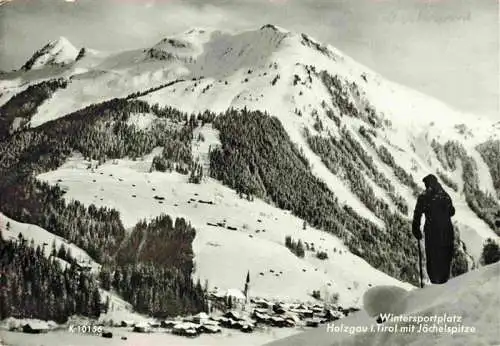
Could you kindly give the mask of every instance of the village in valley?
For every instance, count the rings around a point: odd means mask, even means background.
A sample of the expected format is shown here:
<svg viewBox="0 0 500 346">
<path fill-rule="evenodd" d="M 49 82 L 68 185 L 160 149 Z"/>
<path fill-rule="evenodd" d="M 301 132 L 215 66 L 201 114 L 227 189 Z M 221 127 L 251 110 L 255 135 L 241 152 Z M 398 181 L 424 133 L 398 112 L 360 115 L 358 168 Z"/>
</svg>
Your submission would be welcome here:
<svg viewBox="0 0 500 346">
<path fill-rule="evenodd" d="M 360 309 L 354 307 L 344 308 L 333 302 L 329 303 L 314 298 L 308 302 L 287 302 L 255 297 L 249 297 L 249 277 L 248 275 L 244 291 L 235 288 L 224 290 L 214 289 L 207 294 L 208 312 L 202 312 L 189 316 L 180 316 L 170 319 L 157 319 L 145 318 L 130 311 L 124 312 L 128 307 L 117 305 L 110 309 L 122 310 L 120 316 L 127 317 L 120 320 L 107 319 L 103 316 L 98 322 L 85 319 L 72 318 L 65 325 L 59 325 L 51 321 L 9 319 L 5 320 L 2 327 L 14 332 L 33 334 L 42 334 L 60 331 L 65 329 L 72 333 L 87 334 L 94 337 L 127 339 L 127 334 L 132 333 L 152 334 L 167 333 L 181 337 L 196 338 L 203 334 L 223 334 L 231 331 L 243 333 L 267 333 L 271 330 L 285 328 L 290 329 L 290 334 L 312 328 L 317 328 L 326 323 L 340 319 Z M 108 316 L 118 316 L 111 311 Z"/>
</svg>

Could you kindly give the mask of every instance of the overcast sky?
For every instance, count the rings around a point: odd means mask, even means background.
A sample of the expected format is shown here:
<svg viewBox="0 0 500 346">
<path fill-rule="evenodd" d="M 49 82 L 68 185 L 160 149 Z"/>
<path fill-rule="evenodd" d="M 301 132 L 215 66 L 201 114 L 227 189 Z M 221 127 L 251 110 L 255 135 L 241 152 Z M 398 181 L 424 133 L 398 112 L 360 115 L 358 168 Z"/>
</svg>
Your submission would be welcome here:
<svg viewBox="0 0 500 346">
<path fill-rule="evenodd" d="M 257 28 L 264 24 L 273 23 L 293 31 L 307 33 L 323 42 L 331 44 L 387 78 L 438 98 L 459 109 L 500 119 L 499 104 L 499 23 L 498 0 L 73 0 L 13 0 L 0 5 L 0 69 L 6 70 L 18 68 L 39 48 L 50 40 L 65 36 L 77 47 L 85 46 L 97 49 L 114 50 L 136 48 L 154 45 L 160 38 L 194 27 L 203 27 L 233 30 Z"/>
</svg>

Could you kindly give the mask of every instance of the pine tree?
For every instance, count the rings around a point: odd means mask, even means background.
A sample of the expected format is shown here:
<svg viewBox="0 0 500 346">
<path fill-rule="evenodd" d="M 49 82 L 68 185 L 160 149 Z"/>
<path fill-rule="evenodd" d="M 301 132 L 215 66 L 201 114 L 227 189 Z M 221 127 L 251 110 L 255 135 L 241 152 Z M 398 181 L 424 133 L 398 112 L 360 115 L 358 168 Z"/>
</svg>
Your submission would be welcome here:
<svg viewBox="0 0 500 346">
<path fill-rule="evenodd" d="M 108 269 L 106 268 L 102 268 L 99 277 L 101 283 L 101 287 L 105 290 L 108 290 L 108 292 L 111 288 L 111 275 Z"/>
<path fill-rule="evenodd" d="M 101 299 L 100 294 L 98 288 L 97 289 L 96 287 L 92 293 L 91 310 L 89 314 L 89 315 L 94 317 L 97 318 L 100 316 L 101 312 Z"/>
<path fill-rule="evenodd" d="M 56 245 L 55 238 L 52 242 L 51 247 L 51 256 L 57 257 L 55 256 L 57 256 Z"/>
<path fill-rule="evenodd" d="M 118 291 L 120 290 L 122 278 L 121 274 L 120 269 L 116 269 L 114 272 L 113 276 L 112 285 L 113 288 Z"/>
<path fill-rule="evenodd" d="M 483 247 L 482 255 L 481 256 L 481 262 L 485 265 L 491 264 L 500 261 L 500 247 L 497 242 L 490 238 L 488 238 L 485 243 Z"/>
<path fill-rule="evenodd" d="M 301 240 L 299 238 L 296 249 L 296 253 L 298 257 L 303 257 L 305 256 L 305 252 L 303 244 Z"/>
<path fill-rule="evenodd" d="M 61 244 L 59 249 L 57 253 L 57 257 L 62 258 L 60 259 L 66 260 L 66 247 L 65 249 L 64 244 Z"/>
</svg>

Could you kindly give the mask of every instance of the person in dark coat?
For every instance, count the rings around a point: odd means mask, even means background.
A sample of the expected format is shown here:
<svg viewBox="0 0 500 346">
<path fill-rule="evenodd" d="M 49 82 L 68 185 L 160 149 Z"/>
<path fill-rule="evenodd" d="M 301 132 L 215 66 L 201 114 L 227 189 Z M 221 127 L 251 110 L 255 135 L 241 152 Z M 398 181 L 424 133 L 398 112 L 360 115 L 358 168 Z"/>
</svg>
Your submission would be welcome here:
<svg viewBox="0 0 500 346">
<path fill-rule="evenodd" d="M 418 240 L 422 239 L 422 233 L 420 229 L 421 219 L 422 215 L 425 215 L 425 223 L 424 227 L 426 260 L 427 270 L 430 280 L 434 284 L 442 284 L 448 281 L 454 249 L 454 232 L 451 218 L 456 213 L 450 197 L 447 192 L 443 189 L 434 175 L 430 174 L 423 179 L 426 189 L 418 198 L 414 213 L 412 227 L 412 233 Z"/>
</svg>

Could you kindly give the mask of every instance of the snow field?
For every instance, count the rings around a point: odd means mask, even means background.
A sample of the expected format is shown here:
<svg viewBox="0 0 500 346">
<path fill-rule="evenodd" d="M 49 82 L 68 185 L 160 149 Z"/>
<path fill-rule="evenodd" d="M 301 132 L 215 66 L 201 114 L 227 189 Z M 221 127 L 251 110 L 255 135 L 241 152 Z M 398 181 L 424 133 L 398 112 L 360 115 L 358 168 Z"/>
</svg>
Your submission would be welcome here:
<svg viewBox="0 0 500 346">
<path fill-rule="evenodd" d="M 191 222 L 198 232 L 193 244 L 196 268 L 195 277 L 208 280 L 211 287 L 216 286 L 222 289 L 242 287 L 248 269 L 251 275 L 251 295 L 288 300 L 314 300 L 310 295 L 314 289 L 330 294 L 339 293 L 340 304 L 357 305 L 363 290 L 371 285 L 388 284 L 410 287 L 374 269 L 363 260 L 351 254 L 338 238 L 308 226 L 303 231 L 303 221 L 288 212 L 271 206 L 257 199 L 252 202 L 239 198 L 235 192 L 208 178 L 201 184 L 188 184 L 186 176 L 175 173 L 148 172 L 152 154 L 143 161 L 119 160 L 107 163 L 93 170 L 86 169 L 89 164 L 77 156 L 57 170 L 40 175 L 39 179 L 54 184 L 61 180 L 59 184 L 67 190 L 65 198 L 78 200 L 86 205 L 107 206 L 117 209 L 121 214 L 122 221 L 127 228 L 132 228 L 140 219 L 150 219 L 163 213 L 176 217 L 184 217 Z M 307 252 L 305 259 L 299 259 L 283 245 L 287 235 L 312 245 L 318 250 L 326 251 L 329 258 L 324 261 L 317 259 L 312 252 Z M 232 230 L 214 225 L 225 222 L 225 226 L 237 229 Z M 164 201 L 155 201 L 154 196 L 165 197 Z M 213 201 L 213 206 L 198 201 Z"/>
</svg>

